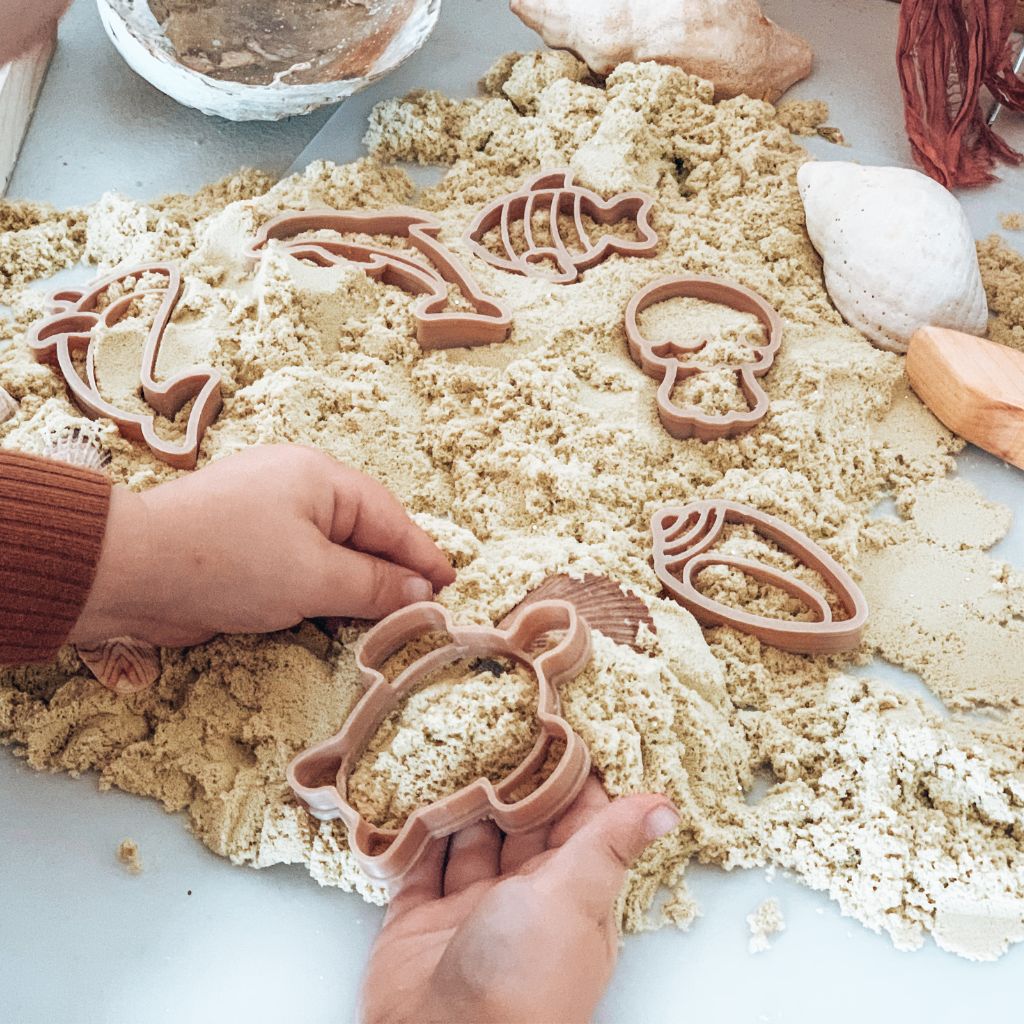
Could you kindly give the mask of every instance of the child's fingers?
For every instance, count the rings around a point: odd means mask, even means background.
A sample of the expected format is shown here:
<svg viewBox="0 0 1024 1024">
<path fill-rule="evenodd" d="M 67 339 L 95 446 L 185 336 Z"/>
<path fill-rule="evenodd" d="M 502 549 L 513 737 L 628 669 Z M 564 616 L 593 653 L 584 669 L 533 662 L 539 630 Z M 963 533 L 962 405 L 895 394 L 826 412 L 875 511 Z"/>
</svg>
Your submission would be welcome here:
<svg viewBox="0 0 1024 1024">
<path fill-rule="evenodd" d="M 306 618 L 321 616 L 378 620 L 410 604 L 433 599 L 433 590 L 430 582 L 409 569 L 382 558 L 325 542 L 318 544 L 307 565 L 307 571 L 300 573 L 303 589 L 301 611 Z"/>
<path fill-rule="evenodd" d="M 548 840 L 548 848 L 553 849 L 559 847 L 609 805 L 609 797 L 595 774 L 591 773 L 586 780 L 583 787 L 575 800 L 559 820 L 551 828 Z"/>
<path fill-rule="evenodd" d="M 502 875 L 517 873 L 526 862 L 546 851 L 549 845 L 548 838 L 551 830 L 550 826 L 543 826 L 531 831 L 507 836 L 501 849 L 500 870 Z"/>
<path fill-rule="evenodd" d="M 444 555 L 423 530 L 414 523 L 399 501 L 384 487 L 370 477 L 332 460 L 326 461 L 325 466 L 335 493 L 335 513 L 330 532 L 331 540 L 407 568 L 430 581 L 437 590 L 453 582 L 456 574 Z"/>
<path fill-rule="evenodd" d="M 389 894 L 390 900 L 384 924 L 401 917 L 423 904 L 440 899 L 442 895 L 444 863 L 449 841 L 447 836 L 431 841 L 423 855 L 404 876 L 392 883 Z"/>
<path fill-rule="evenodd" d="M 448 858 L 444 876 L 444 895 L 450 896 L 458 893 L 481 880 L 494 878 L 498 875 L 502 841 L 502 834 L 493 821 L 485 820 L 469 826 L 454 834 L 450 840 Z"/>
</svg>

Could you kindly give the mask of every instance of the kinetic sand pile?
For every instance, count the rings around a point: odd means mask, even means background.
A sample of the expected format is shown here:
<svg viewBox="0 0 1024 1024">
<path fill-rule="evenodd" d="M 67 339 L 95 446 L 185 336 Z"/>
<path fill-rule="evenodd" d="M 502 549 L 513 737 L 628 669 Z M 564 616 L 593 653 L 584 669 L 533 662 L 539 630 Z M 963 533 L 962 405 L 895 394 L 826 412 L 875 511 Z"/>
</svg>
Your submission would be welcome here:
<svg viewBox="0 0 1024 1024">
<path fill-rule="evenodd" d="M 503 60 L 487 75 L 488 96 L 458 103 L 428 92 L 377 108 L 367 137 L 376 159 L 341 167 L 321 163 L 275 186 L 255 174 L 148 206 L 108 194 L 91 208 L 63 214 L 30 205 L 0 206 L 0 296 L 17 318 L 0 328 L 15 343 L 0 358 L 0 384 L 21 401 L 19 416 L 0 428 L 1 444 L 38 452 L 45 430 L 79 421 L 53 371 L 33 364 L 21 336 L 41 308 L 41 294 L 24 283 L 84 258 L 104 269 L 123 260 L 177 259 L 187 280 L 160 369 L 208 361 L 224 372 L 225 409 L 204 440 L 203 460 L 275 440 L 314 445 L 372 474 L 397 493 L 457 564 L 460 578 L 440 598 L 461 620 L 495 622 L 549 573 L 595 571 L 621 579 L 649 602 L 658 630 L 639 653 L 596 635 L 592 664 L 564 690 L 565 715 L 585 739 L 609 792 L 666 791 L 682 810 L 682 827 L 650 849 L 631 873 L 620 904 L 625 928 L 655 927 L 647 911 L 661 884 L 673 891 L 659 919 L 686 925 L 697 911 L 683 878 L 692 857 L 730 867 L 775 864 L 830 892 L 847 913 L 912 949 L 931 931 L 943 947 L 988 958 L 1024 936 L 1024 624 L 1023 581 L 983 553 L 1007 528 L 1009 515 L 948 474 L 960 446 L 909 393 L 899 357 L 877 350 L 844 324 L 829 303 L 804 226 L 794 173 L 805 156 L 767 103 L 742 98 L 712 106 L 710 85 L 666 67 L 624 65 L 599 85 L 569 56 L 550 54 Z M 291 800 L 283 770 L 293 753 L 335 731 L 360 694 L 351 649 L 360 629 L 347 627 L 337 645 L 307 625 L 275 636 L 222 638 L 188 651 L 163 650 L 163 677 L 151 691 L 119 698 L 91 679 L 70 647 L 54 665 L 0 672 L 0 734 L 37 768 L 101 771 L 102 781 L 187 810 L 199 837 L 236 863 L 304 862 L 317 880 L 384 899 L 354 868 L 341 825 L 312 822 Z M 459 237 L 476 212 L 539 169 L 571 165 L 579 183 L 604 194 L 639 187 L 656 198 L 657 259 L 609 259 L 569 287 L 516 277 L 468 260 L 483 288 L 509 302 L 516 320 L 510 341 L 492 348 L 425 353 L 415 344 L 411 297 L 347 267 L 318 269 L 272 253 L 252 276 L 239 256 L 246 236 L 280 210 L 320 205 L 371 208 L 415 201 L 442 220 L 442 240 L 465 256 Z M 650 564 L 650 517 L 661 505 L 714 497 L 747 502 L 802 529 L 860 577 L 872 611 L 865 647 L 920 673 L 950 709 L 997 708 L 996 713 L 940 716 L 886 685 L 841 673 L 838 661 L 785 654 L 724 628 L 702 632 L 686 612 L 661 598 Z M 768 298 L 785 318 L 785 343 L 765 384 L 773 405 L 766 421 L 747 435 L 711 444 L 670 439 L 657 421 L 654 383 L 628 359 L 622 312 L 637 287 L 680 270 L 732 277 Z M 135 318 L 107 333 L 98 344 L 98 374 L 114 398 L 141 346 L 146 321 Z M 115 480 L 144 489 L 175 473 L 107 428 Z M 442 183 L 418 194 L 393 159 L 453 163 Z M 756 772 L 768 767 L 778 782 L 756 805 L 743 800 Z M 1022 317 L 1007 296 L 1000 330 L 1016 338 Z M 901 519 L 870 516 L 882 496 L 894 497 Z M 738 597 L 772 604 L 750 586 Z"/>
</svg>

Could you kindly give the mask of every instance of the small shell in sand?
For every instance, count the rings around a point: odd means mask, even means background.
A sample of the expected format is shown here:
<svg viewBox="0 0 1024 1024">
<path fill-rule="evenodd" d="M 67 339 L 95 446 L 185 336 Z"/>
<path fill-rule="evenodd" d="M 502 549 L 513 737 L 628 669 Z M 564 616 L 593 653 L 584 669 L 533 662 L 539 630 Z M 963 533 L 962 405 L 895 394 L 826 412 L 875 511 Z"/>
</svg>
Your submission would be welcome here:
<svg viewBox="0 0 1024 1024">
<path fill-rule="evenodd" d="M 622 589 L 619 583 L 609 578 L 593 574 L 586 574 L 579 580 L 562 573 L 548 578 L 526 596 L 499 625 L 501 629 L 514 612 L 526 605 L 542 600 L 563 600 L 572 604 L 579 616 L 585 620 L 590 628 L 597 630 L 617 643 L 639 650 L 637 635 L 640 624 L 644 624 L 652 633 L 656 632 L 655 624 L 645 603 L 633 593 Z M 534 645 L 534 652 L 545 647 L 549 638 L 545 633 Z"/>
<path fill-rule="evenodd" d="M 4 388 L 0 387 L 0 423 L 4 423 L 15 415 L 19 407 L 17 402 Z"/>
<path fill-rule="evenodd" d="M 62 432 L 53 431 L 47 437 L 44 443 L 43 455 L 48 458 L 82 468 L 103 472 L 111 459 L 110 455 L 102 446 L 98 439 L 87 431 L 76 427 Z"/>
<path fill-rule="evenodd" d="M 119 694 L 135 693 L 151 686 L 161 675 L 161 664 L 158 648 L 146 642 L 127 637 L 118 637 L 96 644 L 75 646 L 79 656 L 95 677 L 108 688 Z"/>
</svg>

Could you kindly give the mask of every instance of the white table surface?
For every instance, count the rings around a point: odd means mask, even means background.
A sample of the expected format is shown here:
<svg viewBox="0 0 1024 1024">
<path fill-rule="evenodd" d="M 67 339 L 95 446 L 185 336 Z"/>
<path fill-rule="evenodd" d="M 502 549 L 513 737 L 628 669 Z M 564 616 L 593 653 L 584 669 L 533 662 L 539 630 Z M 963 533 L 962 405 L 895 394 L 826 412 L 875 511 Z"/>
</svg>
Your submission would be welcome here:
<svg viewBox="0 0 1024 1024">
<path fill-rule="evenodd" d="M 358 977 L 382 914 L 355 896 L 317 886 L 301 867 L 236 868 L 208 851 L 186 831 L 183 815 L 166 815 L 153 801 L 115 792 L 99 794 L 94 776 L 40 775 L 0 750 L 0 1022 L 273 1023 L 351 1021 Z M 597 1016 L 599 1021 L 792 1022 L 1006 1023 L 1023 1020 L 1020 947 L 995 964 L 974 964 L 942 952 L 931 942 L 914 954 L 898 953 L 888 940 L 841 916 L 834 902 L 781 876 L 697 868 L 689 876 L 704 913 L 687 934 L 667 930 L 626 940 L 618 972 Z M 59 49 L 8 194 L 67 204 L 89 202 L 110 188 L 136 198 L 195 189 L 243 164 L 278 172 L 318 156 L 342 160 L 356 156 L 370 103 L 418 85 L 442 86 L 453 95 L 468 94 L 495 53 L 534 47 L 539 41 L 506 12 L 504 0 L 445 0 L 439 29 L 421 53 L 369 92 L 351 99 L 318 137 L 330 111 L 274 124 L 232 124 L 178 106 L 130 72 L 104 37 L 91 0 L 77 0 L 61 28 Z M 768 14 L 807 37 L 817 53 L 814 75 L 789 95 L 824 98 L 853 147 L 846 151 L 814 138 L 809 147 L 819 158 L 910 165 L 892 59 L 897 7 L 886 0 L 766 0 Z M 1004 169 L 1003 182 L 964 198 L 977 237 L 997 229 L 996 213 L 1024 210 L 1024 171 Z M 959 470 L 992 498 L 1018 508 L 1024 495 L 1024 474 L 970 448 Z M 768 895 L 779 898 L 788 926 L 766 954 L 749 955 L 746 918 Z M 146 870 L 133 878 L 116 860 L 116 849 L 126 835 L 137 840 Z M 993 551 L 1019 568 L 1024 565 L 1024 532 L 1017 526 Z M 1005 113 L 998 126 L 1017 148 L 1024 146 L 1024 119 Z M 876 672 L 907 687 L 921 684 L 885 665 Z"/>
</svg>

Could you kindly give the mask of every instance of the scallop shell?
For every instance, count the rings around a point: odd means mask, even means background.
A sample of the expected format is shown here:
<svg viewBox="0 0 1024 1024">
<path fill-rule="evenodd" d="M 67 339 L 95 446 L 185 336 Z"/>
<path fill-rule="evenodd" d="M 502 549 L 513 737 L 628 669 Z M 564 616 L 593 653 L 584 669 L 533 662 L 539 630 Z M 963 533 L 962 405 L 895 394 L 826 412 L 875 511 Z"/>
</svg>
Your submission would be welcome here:
<svg viewBox="0 0 1024 1024">
<path fill-rule="evenodd" d="M 18 403 L 4 388 L 0 387 L 0 424 L 4 423 L 15 415 L 19 407 Z"/>
<path fill-rule="evenodd" d="M 146 642 L 127 637 L 118 637 L 93 645 L 77 645 L 76 649 L 81 659 L 97 679 L 110 689 L 119 694 L 135 693 L 151 686 L 161 675 L 161 664 L 158 648 Z"/>
<path fill-rule="evenodd" d="M 82 468 L 103 472 L 111 460 L 111 456 L 102 446 L 100 442 L 95 436 L 80 428 L 76 427 L 69 431 L 49 433 L 44 443 L 43 455 L 48 458 Z"/>
<path fill-rule="evenodd" d="M 647 606 L 641 599 L 612 579 L 594 574 L 585 574 L 581 580 L 563 574 L 559 574 L 547 578 L 524 598 L 498 625 L 502 629 L 515 612 L 527 605 L 542 600 L 563 600 L 572 604 L 579 616 L 585 620 L 590 628 L 597 630 L 617 643 L 641 650 L 637 642 L 637 634 L 641 622 L 654 634 L 656 628 Z M 549 634 L 544 634 L 535 641 L 533 651 L 541 650 L 550 640 Z"/>
<path fill-rule="evenodd" d="M 808 162 L 799 169 L 797 180 L 805 210 L 808 235 L 823 259 L 825 285 L 836 308 L 849 323 L 880 348 L 905 353 L 912 334 L 921 326 L 932 325 L 980 336 L 987 332 L 988 307 L 971 230 L 960 204 L 943 186 L 915 170 L 891 167 L 868 167 L 846 162 Z"/>
<path fill-rule="evenodd" d="M 598 74 L 608 75 L 622 62 L 652 61 L 675 66 L 714 83 L 716 101 L 744 93 L 754 98 L 774 100 L 797 81 L 810 74 L 813 53 L 807 42 L 769 20 L 755 0 L 586 0 L 511 0 L 510 9 L 529 27 L 538 32 L 550 47 L 571 51 Z"/>
</svg>

